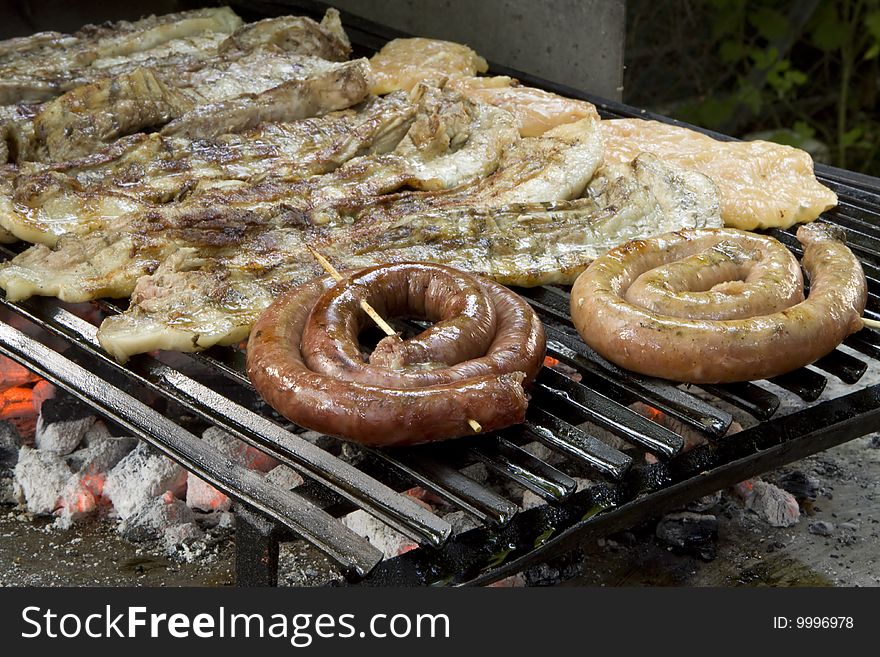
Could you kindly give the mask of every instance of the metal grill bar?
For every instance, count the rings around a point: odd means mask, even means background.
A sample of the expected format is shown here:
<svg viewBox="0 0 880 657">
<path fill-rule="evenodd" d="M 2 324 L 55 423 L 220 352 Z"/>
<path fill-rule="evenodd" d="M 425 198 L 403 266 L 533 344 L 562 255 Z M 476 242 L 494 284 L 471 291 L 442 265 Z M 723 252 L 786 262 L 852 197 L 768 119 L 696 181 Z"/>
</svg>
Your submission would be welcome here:
<svg viewBox="0 0 880 657">
<path fill-rule="evenodd" d="M 586 462 L 599 471 L 617 479 L 621 478 L 632 465 L 632 459 L 579 429 L 554 416 L 537 406 L 532 406 L 524 427 L 538 439 L 548 445 Z"/>
<path fill-rule="evenodd" d="M 469 450 L 471 454 L 491 468 L 511 478 L 548 501 L 561 502 L 575 492 L 577 485 L 572 478 L 512 443 L 500 437 L 495 437 L 487 440 L 478 447 L 473 447 Z"/>
<path fill-rule="evenodd" d="M 49 307 L 41 311 L 34 306 L 41 305 L 38 300 L 13 305 L 4 299 L 2 304 L 25 315 L 37 324 L 73 340 L 76 345 L 104 363 L 140 384 L 179 403 L 201 417 L 297 469 L 305 468 L 308 475 L 316 478 L 342 496 L 366 508 L 396 529 L 418 541 L 438 545 L 447 539 L 451 530 L 448 524 L 427 511 L 419 505 L 299 437 L 283 429 L 271 421 L 233 402 L 187 376 L 148 357 L 135 358 L 130 367 L 121 366 L 99 348 L 94 325 L 61 308 Z"/>
<path fill-rule="evenodd" d="M 459 471 L 445 464 L 442 459 L 437 457 L 435 446 L 425 446 L 420 448 L 407 450 L 404 458 L 391 459 L 386 452 L 376 451 L 376 455 L 394 465 L 403 468 L 426 488 L 459 506 L 485 522 L 489 522 L 497 526 L 502 526 L 508 523 L 516 513 L 518 507 Z"/>
<path fill-rule="evenodd" d="M 292 492 L 267 484 L 259 474 L 225 459 L 196 436 L 186 431 L 159 413 L 51 349 L 4 323 L 0 323 L 0 352 L 20 363 L 81 399 L 142 439 L 148 442 L 223 492 L 246 503 L 306 538 L 337 561 L 350 574 L 363 578 L 382 558 L 382 553 L 362 538 L 335 521 L 332 517 Z"/>
</svg>

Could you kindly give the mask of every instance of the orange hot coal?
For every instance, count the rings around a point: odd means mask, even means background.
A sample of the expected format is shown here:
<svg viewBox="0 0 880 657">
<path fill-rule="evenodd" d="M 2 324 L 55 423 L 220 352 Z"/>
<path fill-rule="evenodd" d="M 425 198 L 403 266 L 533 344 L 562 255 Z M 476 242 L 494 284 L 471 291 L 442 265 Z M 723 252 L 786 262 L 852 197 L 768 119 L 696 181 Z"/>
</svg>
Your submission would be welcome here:
<svg viewBox="0 0 880 657">
<path fill-rule="evenodd" d="M 40 377 L 14 361 L 4 356 L 0 356 L 0 390 L 4 390 L 33 383 L 39 381 Z"/>
<path fill-rule="evenodd" d="M 6 389 L 0 395 L 0 420 L 24 417 L 36 415 L 33 403 L 33 388 L 25 386 L 19 386 Z"/>
</svg>

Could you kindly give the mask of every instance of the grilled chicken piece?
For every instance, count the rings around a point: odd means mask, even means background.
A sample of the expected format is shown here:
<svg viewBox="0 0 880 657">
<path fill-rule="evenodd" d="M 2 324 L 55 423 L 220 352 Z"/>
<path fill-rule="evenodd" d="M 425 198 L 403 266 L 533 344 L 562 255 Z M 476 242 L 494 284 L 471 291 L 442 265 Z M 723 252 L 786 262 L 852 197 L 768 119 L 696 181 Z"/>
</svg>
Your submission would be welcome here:
<svg viewBox="0 0 880 657">
<path fill-rule="evenodd" d="M 837 204 L 836 194 L 818 182 L 813 174 L 813 161 L 809 154 L 799 149 L 763 141 L 737 142 L 722 142 L 691 130 L 654 121 L 635 119 L 619 119 L 600 122 L 606 146 L 606 157 L 609 162 L 626 162 L 642 151 L 653 152 L 665 161 L 698 171 L 710 177 L 719 187 L 721 198 L 721 214 L 726 226 L 747 230 L 790 227 L 796 223 L 809 222 Z"/>
<path fill-rule="evenodd" d="M 490 104 L 509 111 L 516 117 L 521 136 L 527 137 L 538 136 L 554 127 L 586 118 L 600 119 L 595 106 L 588 102 L 565 97 L 539 89 L 520 85 L 515 79 L 506 76 L 484 77 L 451 77 L 446 86 L 458 90 L 473 100 Z"/>
<path fill-rule="evenodd" d="M 417 84 L 428 81 L 435 83 L 452 76 L 473 76 L 489 69 L 486 61 L 471 49 L 464 45 L 446 41 L 422 38 L 393 39 L 370 59 L 373 75 L 372 93 L 379 95 L 398 90 L 411 91 Z"/>
<path fill-rule="evenodd" d="M 209 32 L 229 34 L 241 25 L 241 20 L 228 8 L 211 8 L 147 18 L 134 22 L 121 22 L 99 26 L 86 26 L 73 35 L 46 33 L 0 43 L 0 104 L 46 101 L 72 88 L 105 76 L 100 67 L 93 68 L 92 64 L 105 58 L 126 57 L 149 50 L 176 39 L 182 39 Z"/>
<path fill-rule="evenodd" d="M 457 208 L 399 218 L 391 224 L 318 232 L 281 228 L 249 235 L 241 245 L 217 249 L 211 256 L 202 248 L 180 248 L 152 274 L 137 281 L 129 311 L 104 321 L 98 334 L 103 347 L 121 362 L 136 353 L 158 349 L 196 351 L 218 344 L 234 344 L 245 338 L 259 314 L 283 291 L 323 273 L 307 252 L 306 245 L 316 246 L 338 266 L 356 268 L 382 263 L 413 260 L 437 262 L 485 275 L 508 284 L 529 286 L 550 283 L 570 283 L 598 255 L 628 239 L 657 234 L 684 227 L 721 226 L 715 185 L 703 176 L 664 165 L 651 156 L 641 156 L 633 165 L 599 175 L 588 197 L 568 202 L 511 206 L 493 209 Z"/>
<path fill-rule="evenodd" d="M 265 45 L 270 45 L 278 47 L 285 51 L 307 54 L 332 61 L 346 61 L 351 53 L 351 44 L 341 24 L 339 13 L 335 8 L 329 8 L 319 24 L 307 17 L 295 17 L 291 16 L 266 19 L 245 25 L 236 30 L 220 47 L 221 55 L 233 50 L 250 51 Z"/>
</svg>

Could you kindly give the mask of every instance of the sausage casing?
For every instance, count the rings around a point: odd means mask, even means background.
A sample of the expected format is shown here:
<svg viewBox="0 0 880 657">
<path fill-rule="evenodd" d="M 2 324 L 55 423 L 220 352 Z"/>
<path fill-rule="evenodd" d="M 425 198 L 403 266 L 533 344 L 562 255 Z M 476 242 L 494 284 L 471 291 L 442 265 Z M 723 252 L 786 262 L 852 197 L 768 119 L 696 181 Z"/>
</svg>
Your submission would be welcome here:
<svg viewBox="0 0 880 657">
<path fill-rule="evenodd" d="M 704 287 L 718 278 L 710 267 L 720 264 L 705 256 L 706 250 L 725 242 L 742 247 L 764 240 L 766 253 L 774 253 L 774 239 L 731 229 L 681 231 L 646 240 L 631 241 L 598 259 L 576 280 L 571 297 L 571 311 L 576 328 L 586 342 L 609 360 L 638 373 L 692 383 L 720 383 L 768 378 L 802 367 L 830 352 L 849 334 L 859 329 L 868 291 L 861 265 L 843 241 L 841 232 L 825 224 L 816 223 L 802 226 L 796 235 L 804 247 L 803 267 L 810 276 L 811 292 L 805 301 L 791 285 L 798 282 L 799 272 L 785 275 L 785 259 L 781 257 L 768 270 L 771 275 L 766 286 L 745 274 L 745 280 Z M 670 280 L 690 282 L 696 289 L 682 291 L 670 287 L 668 297 L 647 308 L 639 305 L 640 294 L 652 298 L 662 286 L 665 273 L 629 295 L 630 286 L 648 271 L 676 261 Z M 713 319 L 711 297 L 731 297 L 721 311 L 722 319 Z M 708 278 L 700 285 L 698 274 L 687 268 L 709 266 Z M 737 284 L 752 285 L 750 296 L 737 295 Z M 766 313 L 789 294 L 792 304 Z M 702 305 L 707 311 L 701 316 L 689 316 Z"/>
<path fill-rule="evenodd" d="M 369 268 L 338 284 L 327 276 L 296 288 L 270 306 L 254 326 L 248 346 L 248 373 L 256 388 L 274 408 L 301 426 L 374 446 L 413 444 L 473 434 L 472 420 L 487 432 L 523 421 L 528 401 L 522 384 L 534 378 L 543 361 L 545 350 L 543 327 L 531 308 L 519 297 L 498 284 L 437 265 L 402 264 Z M 362 298 L 389 317 L 400 314 L 422 316 L 438 323 L 403 346 L 403 358 L 385 357 L 394 367 L 365 362 L 358 352 L 357 336 L 366 321 L 358 304 Z M 411 363 L 415 351 L 429 358 L 428 368 Z M 449 340 L 455 330 L 464 332 L 461 340 Z M 479 307 L 485 303 L 492 307 L 484 316 Z"/>
</svg>

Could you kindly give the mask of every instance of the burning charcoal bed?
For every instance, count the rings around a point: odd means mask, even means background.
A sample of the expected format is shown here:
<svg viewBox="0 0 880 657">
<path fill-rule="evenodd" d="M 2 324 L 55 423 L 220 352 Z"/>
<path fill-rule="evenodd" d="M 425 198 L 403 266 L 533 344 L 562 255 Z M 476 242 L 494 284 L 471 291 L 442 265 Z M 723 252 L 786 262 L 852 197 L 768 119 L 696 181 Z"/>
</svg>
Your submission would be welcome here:
<svg viewBox="0 0 880 657">
<path fill-rule="evenodd" d="M 768 381 L 690 387 L 631 374 L 606 361 L 584 344 L 570 322 L 568 290 L 558 286 L 518 289 L 544 320 L 549 356 L 535 384 L 526 423 L 498 433 L 427 446 L 390 450 L 367 449 L 293 426 L 261 401 L 245 375 L 242 348 L 229 347 L 191 354 L 144 354 L 121 366 L 98 346 L 96 324 L 122 309 L 112 302 L 72 306 L 52 299 L 0 300 L 0 346 L 3 390 L 0 396 L 0 417 L 18 426 L 16 434 L 0 431 L 0 494 L 23 502 L 32 512 L 54 514 L 57 526 L 69 526 L 101 505 L 111 505 L 127 539 L 159 541 L 175 555 L 213 545 L 235 522 L 236 572 L 238 585 L 277 584 L 280 543 L 299 536 L 318 548 L 351 585 L 487 585 L 673 510 L 656 529 L 668 543 L 703 550 L 718 528 L 713 516 L 680 508 L 739 483 L 744 503 L 758 509 L 789 502 L 761 482 L 742 489 L 746 481 L 768 471 L 874 431 L 880 424 L 880 333 L 865 328 L 814 365 Z M 867 275 L 870 293 L 865 317 L 880 320 L 880 192 L 875 182 L 837 169 L 817 166 L 817 176 L 840 197 L 840 206 L 823 217 L 843 228 Z M 665 119 L 493 66 L 495 74 L 515 74 L 522 82 L 595 103 L 604 116 Z M 349 16 L 345 26 L 360 53 L 372 52 L 389 38 L 388 30 Z M 775 230 L 772 234 L 797 253 L 794 231 Z M 4 259 L 15 256 L 15 245 L 0 250 Z"/>
</svg>

